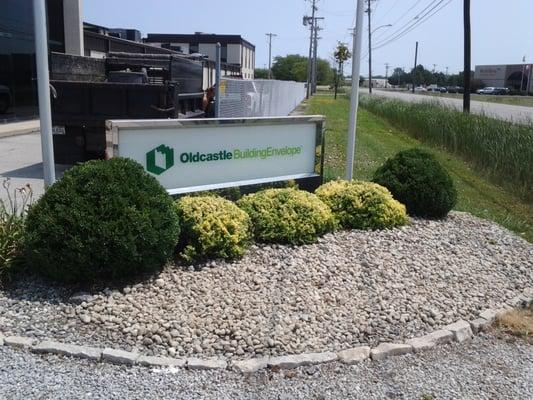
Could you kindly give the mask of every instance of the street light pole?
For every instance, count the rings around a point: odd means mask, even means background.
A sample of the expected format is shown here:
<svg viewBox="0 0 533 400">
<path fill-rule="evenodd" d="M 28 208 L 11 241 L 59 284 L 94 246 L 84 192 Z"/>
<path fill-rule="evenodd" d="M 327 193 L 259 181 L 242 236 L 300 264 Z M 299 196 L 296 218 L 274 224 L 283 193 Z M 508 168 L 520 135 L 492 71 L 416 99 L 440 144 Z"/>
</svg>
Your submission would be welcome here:
<svg viewBox="0 0 533 400">
<path fill-rule="evenodd" d="M 364 4 L 365 0 L 358 0 L 357 3 L 356 22 L 356 26 L 353 33 L 353 50 L 352 75 L 351 104 L 349 120 L 349 127 L 347 145 L 347 153 L 345 177 L 350 182 L 353 178 L 353 172 L 355 155 L 356 139 L 357 117 L 359 98 L 359 82 L 361 57 L 364 11 Z"/>
<path fill-rule="evenodd" d="M 37 81 L 41 140 L 41 145 L 43 164 L 44 180 L 45 188 L 50 186 L 56 181 L 55 174 L 51 112 L 49 76 L 48 53 L 48 41 L 45 0 L 33 0 L 34 24 L 34 29 L 36 56 Z"/>
<path fill-rule="evenodd" d="M 369 57 L 369 93 L 372 93 L 372 35 L 378 30 L 382 28 L 390 27 L 393 25 L 391 24 L 382 25 L 372 30 L 371 29 L 371 19 L 370 17 L 371 13 L 370 0 L 368 2 L 368 10 L 367 10 L 369 18 L 369 49 L 368 53 Z"/>
</svg>

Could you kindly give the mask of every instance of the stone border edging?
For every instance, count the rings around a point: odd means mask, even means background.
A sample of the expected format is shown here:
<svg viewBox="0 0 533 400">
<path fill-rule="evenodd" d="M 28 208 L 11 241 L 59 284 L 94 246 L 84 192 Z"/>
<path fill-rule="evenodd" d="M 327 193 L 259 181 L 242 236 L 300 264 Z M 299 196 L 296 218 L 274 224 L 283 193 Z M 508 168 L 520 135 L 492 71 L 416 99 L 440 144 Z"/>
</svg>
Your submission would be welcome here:
<svg viewBox="0 0 533 400">
<path fill-rule="evenodd" d="M 243 360 L 229 361 L 219 358 L 202 359 L 193 357 L 181 359 L 152 356 L 143 356 L 136 352 L 130 352 L 117 349 L 93 347 L 62 343 L 48 340 L 40 341 L 34 338 L 18 336 L 3 336 L 0 331 L 0 345 L 26 349 L 39 354 L 53 354 L 67 356 L 95 361 L 126 365 L 137 365 L 160 368 L 178 367 L 193 370 L 222 370 L 229 369 L 248 374 L 267 368 L 291 369 L 303 366 L 322 364 L 338 361 L 349 366 L 367 359 L 380 360 L 393 356 L 424 351 L 439 345 L 456 341 L 460 343 L 472 339 L 474 335 L 486 329 L 499 316 L 515 307 L 527 307 L 533 304 L 533 288 L 528 288 L 499 309 L 486 309 L 479 314 L 479 318 L 470 321 L 460 320 L 426 335 L 409 339 L 402 343 L 380 343 L 377 347 L 362 346 L 335 352 L 307 353 L 292 355 L 255 358 Z"/>
</svg>

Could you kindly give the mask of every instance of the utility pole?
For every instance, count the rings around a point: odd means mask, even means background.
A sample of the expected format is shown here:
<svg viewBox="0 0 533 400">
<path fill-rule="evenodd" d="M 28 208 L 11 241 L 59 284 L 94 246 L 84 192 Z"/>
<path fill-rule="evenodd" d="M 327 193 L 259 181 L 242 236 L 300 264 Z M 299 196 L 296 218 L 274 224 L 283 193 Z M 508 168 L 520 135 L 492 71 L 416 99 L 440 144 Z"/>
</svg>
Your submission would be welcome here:
<svg viewBox="0 0 533 400">
<path fill-rule="evenodd" d="M 272 59 L 272 39 L 273 37 L 277 37 L 277 35 L 273 33 L 268 33 L 265 35 L 269 37 L 269 59 L 268 78 L 269 80 L 272 79 L 272 67 L 271 63 Z"/>
<path fill-rule="evenodd" d="M 386 75 L 385 88 L 389 87 L 388 86 L 388 75 L 390 64 L 388 63 L 385 64 L 386 70 Z"/>
<path fill-rule="evenodd" d="M 471 78 L 470 74 L 471 70 L 471 31 L 470 0 L 463 0 L 464 16 L 464 83 L 463 106 L 463 112 L 470 113 Z"/>
<path fill-rule="evenodd" d="M 315 17 L 314 40 L 313 58 L 312 71 L 313 71 L 312 76 L 312 94 L 316 93 L 317 81 L 317 61 L 318 57 L 317 53 L 318 47 L 318 40 L 322 38 L 318 38 L 318 32 L 323 29 L 321 29 L 318 25 L 317 21 L 321 19 L 325 19 L 322 17 Z"/>
<path fill-rule="evenodd" d="M 412 93 L 415 93 L 416 79 L 416 72 L 418 53 L 418 48 L 419 44 L 417 40 L 415 50 L 415 56 L 414 67 L 412 75 Z"/>
<path fill-rule="evenodd" d="M 356 140 L 357 118 L 359 99 L 359 84 L 362 42 L 363 31 L 364 5 L 365 0 L 357 0 L 356 25 L 353 34 L 353 48 L 352 75 L 351 98 L 351 104 L 349 120 L 349 127 L 347 145 L 347 153 L 345 177 L 350 182 L 353 178 L 353 171 L 355 155 Z"/>
<path fill-rule="evenodd" d="M 446 76 L 450 75 L 449 74 L 449 67 L 448 66 L 444 67 L 446 68 Z"/>
<path fill-rule="evenodd" d="M 371 0 L 367 0 L 368 6 L 367 10 L 368 18 L 368 42 L 369 50 L 368 48 L 369 62 L 369 92 L 371 95 L 372 91 L 372 85 L 373 87 L 372 78 L 372 39 L 371 18 Z"/>
<path fill-rule="evenodd" d="M 307 87 L 306 98 L 309 99 L 311 93 L 312 69 L 312 61 L 313 43 L 315 23 L 315 12 L 317 11 L 316 2 L 318 0 L 312 0 L 312 13 L 311 17 L 304 16 L 303 21 L 305 27 L 310 23 L 310 37 L 309 50 L 307 70 Z"/>
</svg>

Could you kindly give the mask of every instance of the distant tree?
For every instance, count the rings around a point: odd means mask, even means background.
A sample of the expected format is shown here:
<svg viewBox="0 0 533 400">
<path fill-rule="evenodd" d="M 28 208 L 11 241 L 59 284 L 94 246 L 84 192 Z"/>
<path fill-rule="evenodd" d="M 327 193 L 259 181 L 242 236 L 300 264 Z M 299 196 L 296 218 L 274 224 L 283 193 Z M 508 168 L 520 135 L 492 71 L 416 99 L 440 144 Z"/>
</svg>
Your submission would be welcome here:
<svg viewBox="0 0 533 400">
<path fill-rule="evenodd" d="M 343 85 L 344 79 L 344 63 L 351 58 L 351 54 L 346 44 L 339 41 L 334 53 L 334 57 L 337 63 L 337 69 L 335 72 L 335 100 L 337 97 L 337 93 L 338 87 Z"/>
<path fill-rule="evenodd" d="M 284 57 L 279 56 L 274 59 L 274 63 L 272 67 L 273 77 L 278 80 L 289 80 L 301 82 L 305 82 L 307 79 L 307 57 L 299 55 L 288 55 Z M 330 85 L 333 81 L 333 71 L 328 61 L 320 58 L 317 61 L 317 83 L 320 85 Z"/>
<path fill-rule="evenodd" d="M 256 70 L 255 68 L 255 78 L 258 79 L 268 79 L 268 69 L 261 68 L 257 68 Z"/>
<path fill-rule="evenodd" d="M 305 82 L 307 79 L 307 57 L 302 56 L 293 54 L 295 55 L 288 55 L 284 57 L 280 56 L 275 57 L 274 62 L 272 68 L 273 75 L 275 79 L 280 80 L 292 80 L 301 82 Z"/>
<path fill-rule="evenodd" d="M 401 68 L 395 68 L 392 74 L 388 79 L 389 84 L 392 85 L 397 86 L 401 86 L 411 82 L 410 76 L 412 76 L 410 74 L 406 72 Z"/>
</svg>

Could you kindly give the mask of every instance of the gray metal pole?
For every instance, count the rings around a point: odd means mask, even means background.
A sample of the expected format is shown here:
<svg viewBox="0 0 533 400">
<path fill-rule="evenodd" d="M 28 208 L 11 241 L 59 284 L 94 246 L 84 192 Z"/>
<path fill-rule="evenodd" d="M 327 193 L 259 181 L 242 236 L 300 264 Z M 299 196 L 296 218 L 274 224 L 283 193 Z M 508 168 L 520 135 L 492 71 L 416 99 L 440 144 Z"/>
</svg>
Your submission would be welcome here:
<svg viewBox="0 0 533 400">
<path fill-rule="evenodd" d="M 48 56 L 48 42 L 45 0 L 33 0 L 34 24 L 36 56 L 37 78 L 38 96 L 40 123 L 42 156 L 43 162 L 44 180 L 45 188 L 51 185 L 56 181 L 55 174 L 53 144 L 50 95 Z"/>
<path fill-rule="evenodd" d="M 221 98 L 220 96 L 221 74 L 221 44 L 217 42 L 216 47 L 216 75 L 215 98 L 215 118 L 220 118 L 220 102 Z"/>
<path fill-rule="evenodd" d="M 368 11 L 367 9 L 368 15 L 368 46 L 369 68 L 369 92 L 371 95 L 373 87 L 372 80 L 372 40 L 371 19 L 371 0 L 368 0 Z"/>
<path fill-rule="evenodd" d="M 359 98 L 359 84 L 362 42 L 364 10 L 364 4 L 365 0 L 357 0 L 357 11 L 356 26 L 354 30 L 353 41 L 352 83 L 351 102 L 347 148 L 346 171 L 345 175 L 347 180 L 350 181 L 353 179 L 353 172 L 355 155 L 356 141 L 357 118 Z"/>
</svg>

